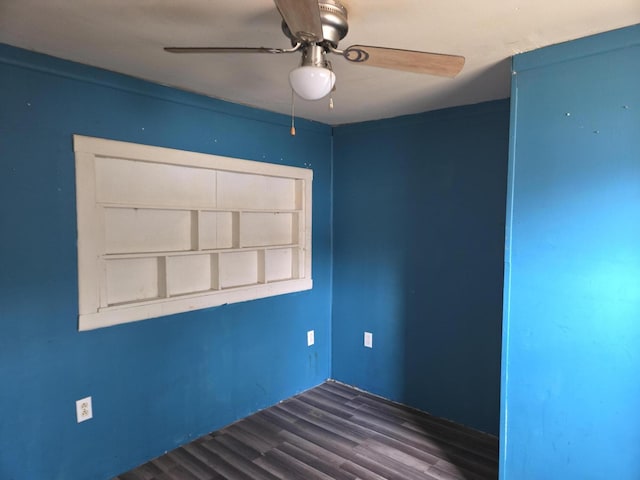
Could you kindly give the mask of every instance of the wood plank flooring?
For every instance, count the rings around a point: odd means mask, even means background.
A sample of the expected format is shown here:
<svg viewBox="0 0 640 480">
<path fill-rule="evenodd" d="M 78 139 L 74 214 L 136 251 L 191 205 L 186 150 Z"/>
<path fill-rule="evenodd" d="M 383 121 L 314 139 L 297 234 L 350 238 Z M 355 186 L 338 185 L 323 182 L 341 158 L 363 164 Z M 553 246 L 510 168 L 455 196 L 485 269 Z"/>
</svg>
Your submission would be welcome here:
<svg viewBox="0 0 640 480">
<path fill-rule="evenodd" d="M 476 480 L 497 478 L 498 442 L 496 438 L 429 415 L 338 383 L 330 381 L 192 442 L 119 476 L 115 480 L 246 480 L 250 479 L 355 480 Z"/>
</svg>

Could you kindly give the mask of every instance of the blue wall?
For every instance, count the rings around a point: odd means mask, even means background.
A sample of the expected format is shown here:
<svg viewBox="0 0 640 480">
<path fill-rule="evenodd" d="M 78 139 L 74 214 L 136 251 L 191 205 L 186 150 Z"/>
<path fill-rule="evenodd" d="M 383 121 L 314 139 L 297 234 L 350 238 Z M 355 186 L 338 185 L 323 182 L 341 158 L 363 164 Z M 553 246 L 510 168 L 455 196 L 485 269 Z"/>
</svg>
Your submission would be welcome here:
<svg viewBox="0 0 640 480">
<path fill-rule="evenodd" d="M 507 240 L 502 381 L 501 478 L 506 480 L 549 479 L 597 479 L 638 480 L 640 470 L 640 25 L 516 56 L 514 62 Z"/>
<path fill-rule="evenodd" d="M 0 477 L 4 480 L 72 480 L 109 478 L 178 445 L 317 384 L 330 377 L 331 229 L 331 128 L 299 120 L 297 137 L 289 137 L 288 118 L 178 91 L 91 68 L 0 45 L 0 389 Z M 73 133 L 297 166 L 311 165 L 314 171 L 313 230 L 313 290 L 81 333 L 77 331 L 77 279 L 74 159 L 71 142 Z M 80 425 L 75 422 L 75 400 L 92 395 L 95 418 Z M 315 329 L 316 346 L 306 347 L 306 330 Z"/>
<path fill-rule="evenodd" d="M 334 378 L 372 392 L 494 434 L 498 431 L 499 415 L 500 334 L 501 330 L 504 228 L 508 142 L 509 104 L 506 100 L 336 128 L 334 132 L 334 278 L 332 346 Z M 363 331 L 373 332 L 373 349 L 363 348 Z"/>
</svg>

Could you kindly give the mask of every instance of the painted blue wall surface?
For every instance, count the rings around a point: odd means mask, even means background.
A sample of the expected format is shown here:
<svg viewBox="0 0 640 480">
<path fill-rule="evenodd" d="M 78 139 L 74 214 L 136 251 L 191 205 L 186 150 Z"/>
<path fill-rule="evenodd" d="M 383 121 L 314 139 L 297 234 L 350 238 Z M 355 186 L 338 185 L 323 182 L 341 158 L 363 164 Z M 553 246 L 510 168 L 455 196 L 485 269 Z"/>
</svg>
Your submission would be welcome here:
<svg viewBox="0 0 640 480">
<path fill-rule="evenodd" d="M 513 63 L 512 124 L 510 155 L 502 377 L 501 478 L 505 480 L 578 479 L 638 480 L 640 471 L 640 25 L 516 56 Z"/>
<path fill-rule="evenodd" d="M 383 396 L 496 435 L 499 423 L 499 387 L 505 202 L 508 146 L 509 102 L 505 100 L 335 128 L 334 131 L 334 280 L 332 340 L 334 378 Z M 373 350 L 363 347 L 363 331 L 373 332 Z"/>
<path fill-rule="evenodd" d="M 287 117 L 222 102 L 6 46 L 0 46 L 0 427 L 0 478 L 4 480 L 73 480 L 110 478 L 191 439 L 324 381 L 330 376 L 331 228 L 331 174 L 332 143 L 330 127 L 299 120 L 297 137 L 290 137 Z M 85 332 L 78 332 L 75 184 L 72 139 L 73 133 L 222 155 L 313 168 L 313 290 Z M 92 395 L 94 419 L 78 425 L 75 418 L 75 400 Z M 315 329 L 316 346 L 306 347 L 306 330 Z"/>
</svg>

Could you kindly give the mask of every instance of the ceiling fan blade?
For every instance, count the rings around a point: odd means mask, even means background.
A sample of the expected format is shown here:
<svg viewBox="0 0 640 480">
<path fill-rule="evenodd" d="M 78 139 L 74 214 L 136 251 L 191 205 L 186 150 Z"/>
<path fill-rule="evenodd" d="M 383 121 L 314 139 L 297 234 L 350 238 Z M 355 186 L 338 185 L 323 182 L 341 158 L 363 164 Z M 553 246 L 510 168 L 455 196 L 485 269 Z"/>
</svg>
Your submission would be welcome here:
<svg viewBox="0 0 640 480">
<path fill-rule="evenodd" d="M 323 40 L 323 36 L 322 25 L 318 0 L 274 0 L 275 3 L 280 13 L 293 36 L 304 42 L 319 42 Z"/>
<path fill-rule="evenodd" d="M 287 49 L 260 47 L 165 47 L 164 50 L 173 53 L 268 53 L 273 54 L 286 53 L 290 53 L 298 50 L 298 48 Z"/>
<path fill-rule="evenodd" d="M 417 51 L 360 45 L 353 45 L 343 51 L 343 55 L 348 61 L 365 65 L 439 76 L 454 77 L 462 70 L 466 59 L 462 56 L 441 54 Z"/>
</svg>

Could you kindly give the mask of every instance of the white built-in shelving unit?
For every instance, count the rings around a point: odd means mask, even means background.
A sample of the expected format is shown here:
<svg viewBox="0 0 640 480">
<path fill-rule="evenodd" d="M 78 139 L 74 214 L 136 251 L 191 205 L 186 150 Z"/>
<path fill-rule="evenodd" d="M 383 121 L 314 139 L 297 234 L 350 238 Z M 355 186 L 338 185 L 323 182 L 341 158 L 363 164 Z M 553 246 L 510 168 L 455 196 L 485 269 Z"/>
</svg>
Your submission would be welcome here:
<svg viewBox="0 0 640 480">
<path fill-rule="evenodd" d="M 79 328 L 85 330 L 191 310 L 297 291 L 311 289 L 311 194 L 312 170 L 306 169 L 75 135 L 78 228 Z"/>
</svg>

